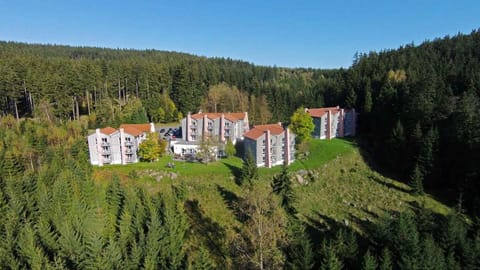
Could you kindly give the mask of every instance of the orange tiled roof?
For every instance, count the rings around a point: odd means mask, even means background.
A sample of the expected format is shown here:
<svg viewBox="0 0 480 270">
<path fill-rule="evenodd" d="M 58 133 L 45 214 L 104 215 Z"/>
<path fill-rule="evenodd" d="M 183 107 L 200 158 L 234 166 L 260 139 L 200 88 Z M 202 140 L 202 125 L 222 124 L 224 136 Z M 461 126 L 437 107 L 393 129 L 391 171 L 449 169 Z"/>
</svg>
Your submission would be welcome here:
<svg viewBox="0 0 480 270">
<path fill-rule="evenodd" d="M 307 111 L 310 115 L 312 117 L 321 117 L 325 114 L 330 110 L 331 112 L 335 114 L 338 112 L 339 112 L 340 108 L 338 106 L 336 107 L 331 107 L 317 108 L 313 108 L 307 109 Z"/>
<path fill-rule="evenodd" d="M 147 123 L 148 124 L 121 124 L 119 128 L 124 128 L 124 129 L 128 127 L 130 128 L 134 128 L 141 131 L 146 132 L 150 132 L 151 126 L 151 125 Z"/>
<path fill-rule="evenodd" d="M 284 132 L 284 130 L 282 126 L 278 124 L 269 124 L 265 125 L 257 125 L 252 129 L 243 135 L 246 137 L 255 140 L 262 136 L 265 132 L 266 130 L 270 130 L 271 135 L 278 135 Z"/>
<path fill-rule="evenodd" d="M 138 136 L 144 133 L 144 131 L 142 131 L 134 127 L 128 126 L 124 126 L 126 127 L 123 127 L 125 133 L 127 133 L 134 136 Z"/>
<path fill-rule="evenodd" d="M 117 129 L 107 126 L 109 127 L 107 127 L 100 129 L 100 132 L 104 134 L 109 135 L 115 132 L 116 130 Z"/>
<path fill-rule="evenodd" d="M 245 118 L 246 115 L 245 112 L 238 112 L 234 113 L 223 113 L 225 118 L 231 121 L 237 121 Z M 197 119 L 195 120 L 201 119 L 206 115 L 209 119 L 213 120 L 221 117 L 222 113 L 199 113 L 191 115 L 192 119 Z"/>
</svg>

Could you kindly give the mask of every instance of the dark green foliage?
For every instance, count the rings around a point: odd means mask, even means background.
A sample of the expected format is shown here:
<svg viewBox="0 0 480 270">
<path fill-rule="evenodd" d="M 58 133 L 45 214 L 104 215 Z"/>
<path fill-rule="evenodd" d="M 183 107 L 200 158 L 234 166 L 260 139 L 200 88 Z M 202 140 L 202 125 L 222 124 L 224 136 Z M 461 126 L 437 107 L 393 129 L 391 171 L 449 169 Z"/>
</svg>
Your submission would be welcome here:
<svg viewBox="0 0 480 270">
<path fill-rule="evenodd" d="M 391 253 L 388 248 L 384 248 L 382 251 L 382 252 L 379 265 L 379 270 L 389 270 L 393 269 L 393 264 L 392 260 Z"/>
<path fill-rule="evenodd" d="M 424 43 L 419 46 L 407 45 L 398 49 L 359 55 L 351 68 L 338 70 L 291 69 L 260 67 L 228 59 L 209 59 L 183 54 L 154 51 L 115 50 L 34 45 L 0 42 L 0 64 L 3 68 L 0 78 L 0 105 L 3 117 L 0 122 L 0 263 L 4 268 L 77 269 L 182 269 L 188 267 L 187 258 L 199 258 L 192 266 L 200 268 L 221 267 L 210 263 L 218 256 L 210 247 L 204 251 L 186 246 L 190 226 L 183 212 L 182 203 L 187 196 L 178 185 L 173 199 L 153 196 L 141 189 L 123 187 L 119 178 L 113 178 L 106 191 L 94 183 L 82 135 L 86 129 L 64 123 L 69 119 L 90 115 L 83 125 L 92 128 L 129 122 L 174 121 L 180 112 L 196 111 L 210 86 L 223 82 L 235 86 L 253 99 L 265 96 L 275 120 L 288 121 L 296 108 L 328 106 L 356 107 L 359 113 L 359 129 L 374 162 L 406 180 L 412 175 L 412 185 L 417 192 L 423 187 L 447 192 L 454 198 L 462 197 L 460 209 L 475 214 L 479 214 L 480 166 L 480 123 L 479 32 L 475 31 L 468 35 L 459 35 Z M 369 249 L 371 256 L 365 256 L 365 269 L 373 265 L 373 258 L 378 255 L 378 269 L 478 269 L 480 249 L 478 221 L 471 217 L 468 223 L 462 213 L 444 217 L 420 213 L 417 204 L 413 209 L 417 214 L 393 213 L 379 225 L 371 224 L 370 241 L 360 241 L 349 227 L 320 233 L 327 240 L 321 248 L 318 242 L 312 243 L 303 228 L 292 226 L 288 231 L 290 242 L 283 247 L 288 251 L 286 266 L 292 269 L 319 267 L 323 269 L 360 268 L 362 255 Z M 246 158 L 242 172 L 242 182 L 249 185 L 259 177 L 253 159 Z M 282 173 L 274 186 L 279 194 L 289 193 L 284 181 L 287 177 Z M 19 117 L 35 116 L 34 120 L 15 120 L 17 106 Z M 222 249 L 221 255 L 235 256 Z M 208 241 L 201 237 L 200 243 L 207 246 Z M 78 101 L 78 110 L 73 109 Z M 321 250 L 317 255 L 312 250 Z"/>
<path fill-rule="evenodd" d="M 362 270 L 376 270 L 377 268 L 377 261 L 376 257 L 371 254 L 370 250 L 367 250 L 367 251 L 363 257 Z"/>
<path fill-rule="evenodd" d="M 343 264 L 342 263 L 338 258 L 333 247 L 325 247 L 324 245 L 323 250 L 321 265 L 320 269 L 323 270 L 339 270 L 343 268 Z"/>
<path fill-rule="evenodd" d="M 303 224 L 298 219 L 290 218 L 288 225 L 288 232 L 289 244 L 285 252 L 287 261 L 286 265 L 286 269 L 299 270 L 306 270 L 313 269 L 315 262 L 315 255 L 313 250 L 313 246 Z"/>
<path fill-rule="evenodd" d="M 413 194 L 417 195 L 421 195 L 424 193 L 423 182 L 423 175 L 418 165 L 415 165 L 410 177 L 410 185 L 412 189 Z"/>
<path fill-rule="evenodd" d="M 295 196 L 294 192 L 292 188 L 292 182 L 289 175 L 288 167 L 284 165 L 280 174 L 274 176 L 271 186 L 274 193 L 280 196 L 280 201 L 281 205 L 289 215 L 293 216 L 296 214 L 296 210 L 294 206 L 295 200 Z"/>
<path fill-rule="evenodd" d="M 246 185 L 250 186 L 252 185 L 254 181 L 258 179 L 258 169 L 252 153 L 250 152 L 252 151 L 247 151 L 247 152 L 244 158 L 240 178 L 240 182 L 242 185 Z"/>
</svg>

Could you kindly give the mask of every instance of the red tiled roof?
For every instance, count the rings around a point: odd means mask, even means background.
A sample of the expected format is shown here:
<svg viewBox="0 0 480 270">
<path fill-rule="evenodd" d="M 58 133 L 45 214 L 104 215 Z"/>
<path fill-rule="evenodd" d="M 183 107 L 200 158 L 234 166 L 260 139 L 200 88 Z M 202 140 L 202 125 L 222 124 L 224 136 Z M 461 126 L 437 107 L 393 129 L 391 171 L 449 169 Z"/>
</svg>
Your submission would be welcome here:
<svg viewBox="0 0 480 270">
<path fill-rule="evenodd" d="M 246 137 L 255 140 L 262 136 L 265 132 L 266 130 L 270 130 L 271 135 L 278 135 L 284 132 L 284 130 L 282 126 L 278 124 L 269 124 L 265 125 L 257 125 L 252 129 L 243 135 Z"/>
<path fill-rule="evenodd" d="M 312 117 L 317 117 L 317 118 L 321 117 L 325 114 L 330 110 L 331 112 L 335 114 L 339 112 L 340 108 L 338 106 L 336 107 L 331 107 L 317 108 L 313 108 L 307 109 L 307 111 L 310 115 Z"/>
<path fill-rule="evenodd" d="M 148 122 L 147 124 L 121 124 L 119 128 L 132 128 L 145 132 L 150 132 L 151 128 L 151 126 Z"/>
<path fill-rule="evenodd" d="M 138 136 L 144 133 L 144 131 L 142 131 L 136 128 L 130 126 L 126 126 L 124 127 L 123 128 L 125 133 L 127 133 L 134 136 Z"/>
<path fill-rule="evenodd" d="M 206 115 L 209 119 L 213 120 L 221 117 L 222 113 L 199 113 L 191 115 L 192 119 L 197 119 L 195 120 L 201 119 Z M 234 122 L 245 118 L 246 114 L 243 112 L 237 112 L 235 113 L 223 113 L 225 118 L 231 121 L 235 121 Z"/>
<path fill-rule="evenodd" d="M 107 126 L 109 127 L 107 127 L 100 129 L 100 132 L 104 134 L 109 135 L 115 132 L 116 130 L 117 129 Z"/>
</svg>

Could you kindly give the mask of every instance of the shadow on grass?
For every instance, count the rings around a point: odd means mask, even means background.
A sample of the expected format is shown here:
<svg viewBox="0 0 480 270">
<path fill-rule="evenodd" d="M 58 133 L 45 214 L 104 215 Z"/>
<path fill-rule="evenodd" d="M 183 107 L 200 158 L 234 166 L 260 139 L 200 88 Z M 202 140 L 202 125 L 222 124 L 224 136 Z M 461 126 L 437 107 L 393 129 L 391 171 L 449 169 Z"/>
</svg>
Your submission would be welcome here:
<svg viewBox="0 0 480 270">
<path fill-rule="evenodd" d="M 225 265 L 226 261 L 227 250 L 226 243 L 226 230 L 222 227 L 216 222 L 212 221 L 212 219 L 208 217 L 205 217 L 203 210 L 201 209 L 197 200 L 187 200 L 184 204 L 186 213 L 189 219 L 191 226 L 191 228 L 196 237 L 200 238 L 202 243 L 205 243 L 207 248 L 216 260 L 217 265 Z"/>
<path fill-rule="evenodd" d="M 241 214 L 241 212 L 237 210 L 242 201 L 242 198 L 237 196 L 235 193 L 219 185 L 217 185 L 217 189 L 224 201 L 227 206 L 227 208 L 233 212 L 238 221 L 242 222 L 246 221 L 247 217 Z"/>
<path fill-rule="evenodd" d="M 411 193 L 411 190 L 409 189 L 403 188 L 398 186 L 391 183 L 386 182 L 379 178 L 373 175 L 368 175 L 367 177 L 371 180 L 375 181 L 376 182 L 389 188 L 394 189 L 398 191 L 407 193 Z"/>
<path fill-rule="evenodd" d="M 394 179 L 398 180 L 402 178 L 397 174 L 393 172 L 388 170 L 382 166 L 379 165 L 377 161 L 375 161 L 374 155 L 372 152 L 372 148 L 370 144 L 364 139 L 357 137 L 355 138 L 349 138 L 348 140 L 352 140 L 352 144 L 355 144 L 359 150 L 359 152 L 365 162 L 371 170 L 375 171 L 383 176 L 393 179 Z"/>
<path fill-rule="evenodd" d="M 231 173 L 234 177 L 235 182 L 239 187 L 241 184 L 241 168 L 238 167 L 225 162 L 221 162 L 230 170 Z"/>
</svg>

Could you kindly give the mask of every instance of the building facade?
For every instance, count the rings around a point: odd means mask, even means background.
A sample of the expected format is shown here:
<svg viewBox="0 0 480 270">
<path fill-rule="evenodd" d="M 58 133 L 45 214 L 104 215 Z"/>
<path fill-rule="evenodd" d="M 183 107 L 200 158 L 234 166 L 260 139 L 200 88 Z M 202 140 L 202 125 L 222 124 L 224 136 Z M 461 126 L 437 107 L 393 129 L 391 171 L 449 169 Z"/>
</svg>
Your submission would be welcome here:
<svg viewBox="0 0 480 270">
<path fill-rule="evenodd" d="M 294 161 L 295 157 L 295 135 L 290 132 L 288 128 L 284 129 L 280 123 L 277 124 L 261 125 L 254 126 L 251 130 L 244 134 L 245 139 L 244 140 L 245 153 L 251 152 L 258 167 L 270 167 L 283 164 L 288 165 Z"/>
<path fill-rule="evenodd" d="M 181 120 L 182 139 L 170 140 L 170 148 L 176 157 L 181 158 L 187 157 L 190 158 L 195 157 L 200 147 L 200 144 L 205 140 L 211 140 L 212 148 L 214 148 L 218 157 L 224 156 L 224 146 L 229 139 L 234 144 L 244 139 L 244 133 L 249 131 L 248 112 L 224 113 L 200 113 L 194 114 L 188 114 L 187 117 Z"/>
<path fill-rule="evenodd" d="M 309 114 L 312 118 L 315 126 L 311 136 L 315 138 L 325 139 L 329 139 L 337 137 L 355 136 L 356 132 L 356 113 L 355 109 L 345 109 L 338 107 L 313 108 L 305 109 Z"/>
<path fill-rule="evenodd" d="M 109 127 L 100 129 L 96 129 L 95 133 L 89 135 L 87 138 L 89 149 L 90 161 L 92 165 L 102 166 L 105 164 L 122 164 L 135 163 L 139 161 L 137 151 L 141 142 L 146 139 L 147 133 L 156 131 L 152 122 L 149 124 L 123 124 L 117 129 Z"/>
<path fill-rule="evenodd" d="M 249 131 L 248 112 L 226 113 L 200 113 L 195 114 L 188 114 L 187 117 L 181 120 L 182 134 L 182 139 L 188 142 L 201 141 L 204 137 L 217 138 L 222 142 L 229 140 L 235 144 L 237 140 L 243 140 L 243 134 Z"/>
</svg>

